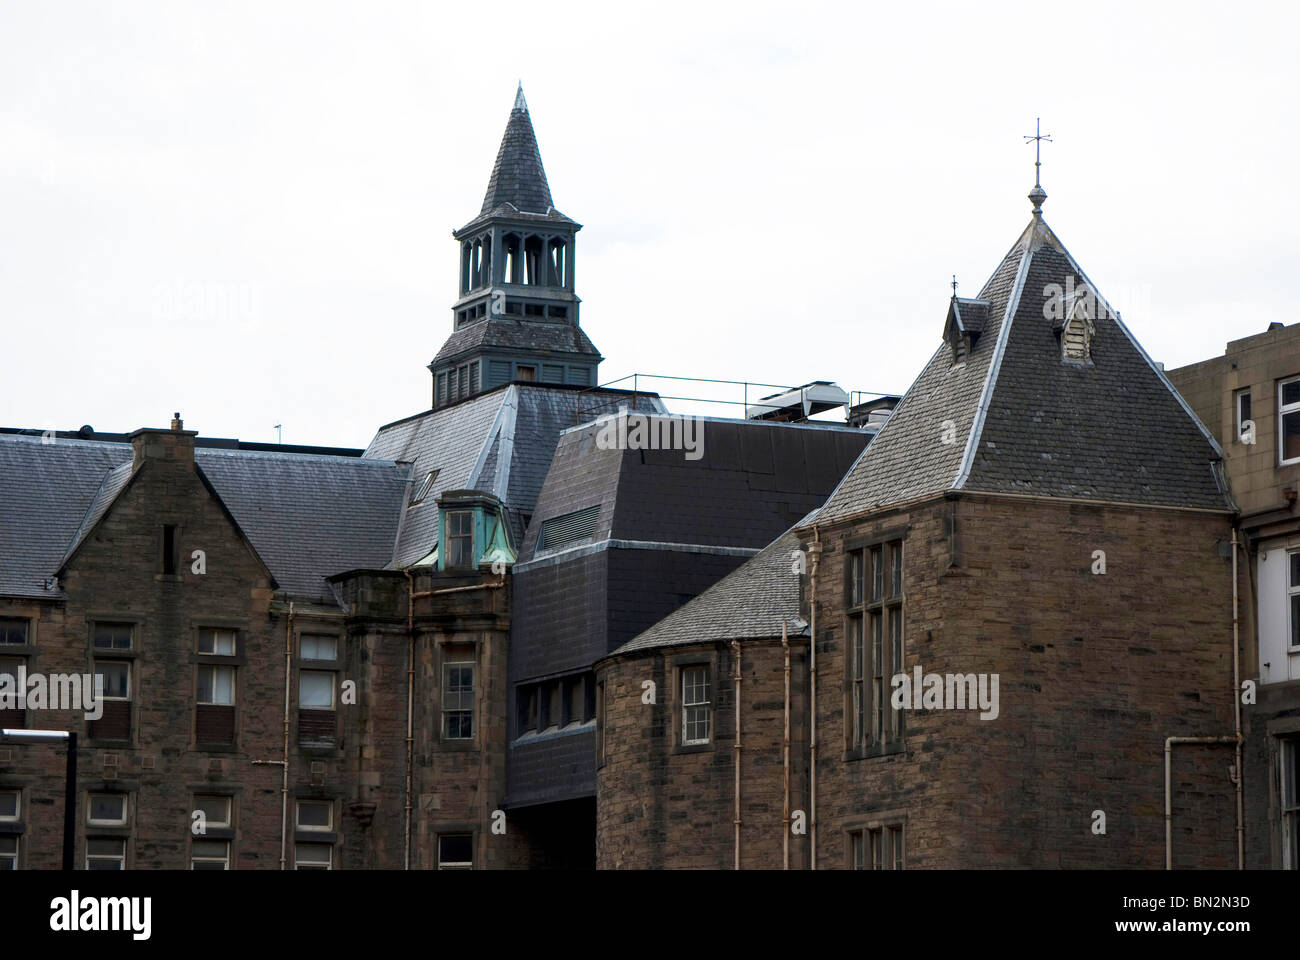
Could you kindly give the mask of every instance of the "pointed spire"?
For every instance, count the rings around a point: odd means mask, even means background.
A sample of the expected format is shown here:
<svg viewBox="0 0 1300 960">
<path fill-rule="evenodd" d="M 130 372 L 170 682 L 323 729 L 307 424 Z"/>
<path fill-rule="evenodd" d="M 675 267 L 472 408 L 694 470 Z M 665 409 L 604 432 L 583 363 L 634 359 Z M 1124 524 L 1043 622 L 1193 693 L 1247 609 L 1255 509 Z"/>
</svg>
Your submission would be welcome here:
<svg viewBox="0 0 1300 960">
<path fill-rule="evenodd" d="M 553 203 L 527 106 L 520 83 L 507 125 L 491 175 L 480 215 L 487 214 L 503 204 L 509 203 L 518 211 L 545 215 L 553 209 Z"/>
</svg>

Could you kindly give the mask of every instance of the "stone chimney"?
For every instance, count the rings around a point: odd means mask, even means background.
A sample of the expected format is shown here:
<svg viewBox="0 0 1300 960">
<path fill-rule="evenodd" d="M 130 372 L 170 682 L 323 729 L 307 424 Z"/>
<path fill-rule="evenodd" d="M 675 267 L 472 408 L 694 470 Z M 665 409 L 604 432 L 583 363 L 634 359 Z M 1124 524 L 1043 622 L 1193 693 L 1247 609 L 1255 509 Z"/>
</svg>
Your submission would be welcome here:
<svg viewBox="0 0 1300 960">
<path fill-rule="evenodd" d="M 198 432 L 184 430 L 180 412 L 175 412 L 169 429 L 155 428 L 140 428 L 129 435 L 133 446 L 133 470 L 138 469 L 145 461 L 162 461 L 181 464 L 192 464 L 194 460 L 194 438 Z"/>
</svg>

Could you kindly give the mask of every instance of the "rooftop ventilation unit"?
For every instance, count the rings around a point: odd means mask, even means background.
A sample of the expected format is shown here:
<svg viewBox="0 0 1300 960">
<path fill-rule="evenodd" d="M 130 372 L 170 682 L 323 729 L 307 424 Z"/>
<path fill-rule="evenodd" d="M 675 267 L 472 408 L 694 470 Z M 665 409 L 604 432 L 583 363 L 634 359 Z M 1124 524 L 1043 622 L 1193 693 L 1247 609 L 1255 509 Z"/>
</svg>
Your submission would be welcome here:
<svg viewBox="0 0 1300 960">
<path fill-rule="evenodd" d="M 746 406 L 746 419 L 791 422 L 802 422 L 817 414 L 840 407 L 848 407 L 850 396 L 835 384 L 827 381 L 814 381 L 809 383 L 761 398 L 756 403 Z"/>
</svg>

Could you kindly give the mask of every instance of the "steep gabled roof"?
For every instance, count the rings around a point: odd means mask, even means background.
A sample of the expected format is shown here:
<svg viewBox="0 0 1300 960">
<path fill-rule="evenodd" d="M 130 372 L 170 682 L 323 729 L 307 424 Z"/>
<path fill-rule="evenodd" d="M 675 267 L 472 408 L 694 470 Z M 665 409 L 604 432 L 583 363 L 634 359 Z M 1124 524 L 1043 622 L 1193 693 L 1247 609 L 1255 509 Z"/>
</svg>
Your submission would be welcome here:
<svg viewBox="0 0 1300 960">
<path fill-rule="evenodd" d="M 877 436 L 817 517 L 822 523 L 954 489 L 1224 510 L 1234 509 L 1221 475 L 1222 454 L 1217 444 L 1099 294 L 1090 364 L 1063 362 L 1052 309 L 1065 291 L 1092 284 L 1042 218 L 1035 217 L 986 283 L 977 300 L 988 302 L 983 333 L 964 361 L 956 364 L 946 343 L 934 354 Z"/>
</svg>

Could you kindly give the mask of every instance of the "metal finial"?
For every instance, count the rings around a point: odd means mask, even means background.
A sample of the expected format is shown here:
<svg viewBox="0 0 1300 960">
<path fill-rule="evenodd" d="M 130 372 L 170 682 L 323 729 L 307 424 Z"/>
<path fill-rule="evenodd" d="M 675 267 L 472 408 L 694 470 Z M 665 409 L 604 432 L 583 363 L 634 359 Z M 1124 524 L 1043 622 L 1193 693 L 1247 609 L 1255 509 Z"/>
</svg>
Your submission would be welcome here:
<svg viewBox="0 0 1300 960">
<path fill-rule="evenodd" d="M 1040 178 L 1041 156 L 1041 141 L 1052 142 L 1051 136 L 1041 134 L 1041 118 L 1036 118 L 1036 135 L 1023 137 L 1026 142 L 1034 142 L 1036 150 L 1035 171 L 1035 186 L 1028 196 L 1034 206 L 1033 210 L 1034 216 L 1041 216 L 1042 210 L 1042 203 L 1048 196 L 1041 186 Z"/>
<path fill-rule="evenodd" d="M 522 89 L 522 81 L 520 80 L 518 85 L 516 98 L 512 110 L 527 112 L 528 108 Z"/>
<path fill-rule="evenodd" d="M 956 298 L 958 283 L 954 273 L 951 285 L 953 289 L 953 298 Z"/>
</svg>

